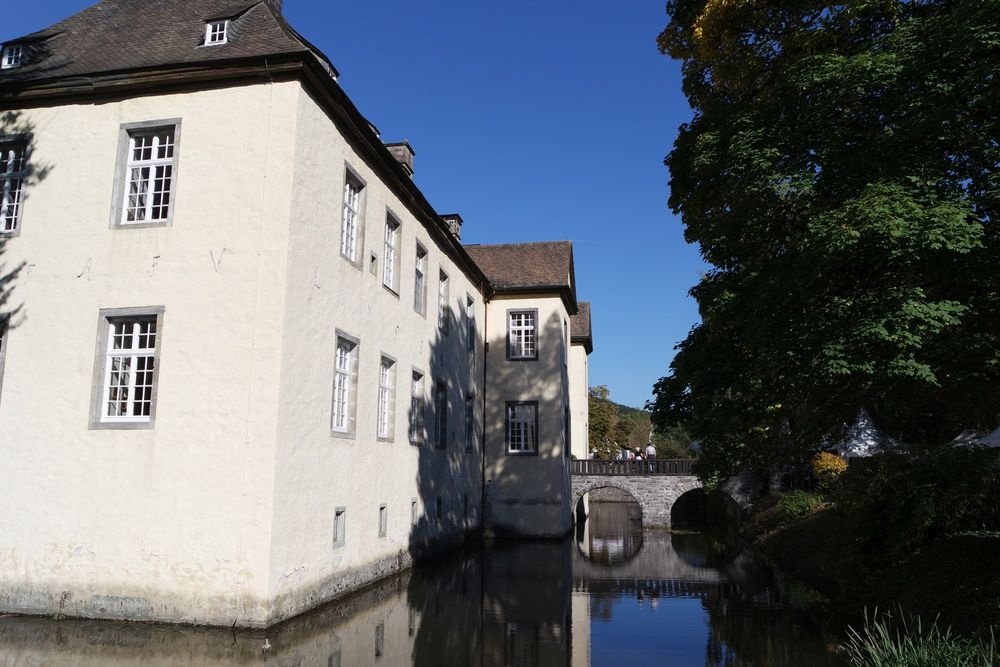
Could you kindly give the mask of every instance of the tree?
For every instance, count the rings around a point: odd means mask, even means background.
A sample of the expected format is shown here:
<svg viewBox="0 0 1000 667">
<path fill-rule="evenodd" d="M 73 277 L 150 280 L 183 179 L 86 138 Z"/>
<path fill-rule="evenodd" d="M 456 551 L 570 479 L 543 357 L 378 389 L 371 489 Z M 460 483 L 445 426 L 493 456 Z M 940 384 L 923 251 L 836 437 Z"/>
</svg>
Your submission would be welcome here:
<svg viewBox="0 0 1000 667">
<path fill-rule="evenodd" d="M 592 456 L 606 459 L 611 458 L 618 448 L 616 442 L 618 418 L 618 409 L 616 404 L 609 400 L 610 392 L 606 386 L 589 387 L 588 394 L 589 422 L 589 448 Z"/>
<path fill-rule="evenodd" d="M 1000 0 L 848 0 L 843 2 L 752 0 L 668 0 L 669 24 L 658 39 L 662 51 L 683 61 L 684 89 L 695 113 L 681 129 L 666 163 L 670 171 L 670 207 L 682 217 L 687 241 L 698 244 L 712 270 L 690 291 L 699 304 L 702 320 L 679 345 L 669 373 L 654 387 L 653 418 L 657 425 L 683 423 L 701 443 L 701 474 L 707 476 L 804 459 L 826 437 L 834 437 L 864 407 L 888 433 L 909 441 L 941 441 L 968 427 L 993 428 L 1000 417 L 1000 273 L 995 268 L 1000 249 L 1000 76 Z"/>
</svg>

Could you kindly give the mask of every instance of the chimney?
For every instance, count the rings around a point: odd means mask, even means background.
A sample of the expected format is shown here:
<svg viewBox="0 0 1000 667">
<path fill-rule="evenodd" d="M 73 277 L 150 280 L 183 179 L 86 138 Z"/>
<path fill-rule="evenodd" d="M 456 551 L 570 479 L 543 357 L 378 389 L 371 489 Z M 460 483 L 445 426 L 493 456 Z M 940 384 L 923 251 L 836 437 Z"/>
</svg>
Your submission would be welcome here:
<svg viewBox="0 0 1000 667">
<path fill-rule="evenodd" d="M 441 215 L 442 220 L 443 220 L 451 233 L 457 240 L 461 241 L 461 228 L 463 223 L 463 219 L 459 214 L 455 213 L 456 214 L 447 214 Z"/>
<path fill-rule="evenodd" d="M 408 175 L 412 178 L 414 173 L 413 162 L 415 154 L 413 149 L 406 140 L 402 142 L 388 143 L 384 144 L 397 162 L 401 165 Z"/>
</svg>

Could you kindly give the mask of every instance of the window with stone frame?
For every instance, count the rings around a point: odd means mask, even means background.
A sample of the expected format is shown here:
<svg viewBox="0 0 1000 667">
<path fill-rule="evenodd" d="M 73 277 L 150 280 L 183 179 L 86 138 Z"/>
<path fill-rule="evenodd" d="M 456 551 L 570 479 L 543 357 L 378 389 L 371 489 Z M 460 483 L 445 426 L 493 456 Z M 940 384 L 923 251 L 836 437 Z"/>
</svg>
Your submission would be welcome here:
<svg viewBox="0 0 1000 667">
<path fill-rule="evenodd" d="M 439 273 L 438 304 L 438 327 L 444 335 L 448 335 L 450 326 L 450 307 L 449 303 L 450 297 L 450 284 L 448 274 L 442 270 Z"/>
<path fill-rule="evenodd" d="M 117 223 L 122 226 L 168 224 L 171 219 L 176 188 L 175 171 L 176 167 L 177 127 L 173 124 L 154 127 L 145 127 L 127 130 L 128 143 L 126 160 L 124 168 L 121 215 Z"/>
<path fill-rule="evenodd" d="M 102 310 L 99 316 L 99 367 L 92 423 L 92 428 L 151 428 L 155 418 L 156 399 L 159 367 L 158 363 L 163 311 L 162 307 Z"/>
<path fill-rule="evenodd" d="M 510 455 L 537 454 L 538 442 L 538 428 L 537 401 L 512 401 L 506 403 L 506 453 Z"/>
<path fill-rule="evenodd" d="M 399 291 L 398 279 L 399 259 L 399 248 L 401 232 L 401 224 L 389 213 L 386 220 L 384 236 L 383 279 L 383 285 L 397 295 Z"/>
<path fill-rule="evenodd" d="M 447 383 L 443 381 L 437 381 L 435 384 L 434 408 L 435 425 L 435 446 L 440 449 L 447 448 L 448 422 L 448 392 Z"/>
<path fill-rule="evenodd" d="M 389 357 L 382 356 L 379 369 L 377 413 L 377 437 L 381 439 L 391 439 L 393 435 L 394 409 L 395 365 L 395 361 Z"/>
<path fill-rule="evenodd" d="M 0 137 L 0 234 L 14 234 L 19 230 L 26 182 L 28 173 L 28 139 L 18 139 L 6 140 Z"/>
<path fill-rule="evenodd" d="M 356 400 L 357 367 L 359 347 L 357 340 L 340 333 L 336 337 L 335 361 L 331 429 L 334 434 L 347 435 L 353 435 L 354 431 Z"/>
<path fill-rule="evenodd" d="M 537 310 L 510 310 L 508 316 L 507 339 L 508 337 L 507 358 L 513 360 L 534 360 L 538 358 L 537 339 Z"/>
<path fill-rule="evenodd" d="M 424 375 L 416 370 L 412 371 L 411 383 L 410 404 L 408 417 L 409 433 L 409 439 L 411 443 L 416 444 L 423 442 L 425 426 L 424 419 L 425 409 L 424 400 Z"/>
<path fill-rule="evenodd" d="M 427 265 L 427 251 L 418 243 L 416 247 L 415 260 L 414 299 L 414 310 L 421 315 L 426 315 Z"/>
<path fill-rule="evenodd" d="M 365 186 L 361 181 L 349 168 L 345 174 L 340 251 L 342 256 L 357 267 L 361 268 L 363 252 L 361 245 L 362 234 L 363 196 Z"/>
</svg>

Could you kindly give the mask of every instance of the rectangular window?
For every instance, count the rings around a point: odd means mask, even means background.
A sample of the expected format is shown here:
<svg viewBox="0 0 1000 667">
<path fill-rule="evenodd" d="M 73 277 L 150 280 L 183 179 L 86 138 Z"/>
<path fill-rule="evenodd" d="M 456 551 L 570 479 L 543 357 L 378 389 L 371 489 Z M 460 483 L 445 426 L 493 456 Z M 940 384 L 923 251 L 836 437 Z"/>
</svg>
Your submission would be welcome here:
<svg viewBox="0 0 1000 667">
<path fill-rule="evenodd" d="M 449 300 L 450 291 L 448 275 L 442 270 L 439 274 L 438 307 L 438 327 L 446 336 L 449 332 L 450 317 Z"/>
<path fill-rule="evenodd" d="M 466 452 L 472 451 L 474 444 L 474 426 L 475 422 L 474 407 L 474 396 L 467 393 L 465 401 L 465 426 Z"/>
<path fill-rule="evenodd" d="M 345 178 L 342 225 L 341 234 L 341 255 L 350 262 L 361 268 L 361 263 L 362 254 L 360 246 L 362 213 L 362 194 L 364 186 L 361 182 L 351 171 L 347 171 Z"/>
<path fill-rule="evenodd" d="M 346 434 L 352 434 L 354 429 L 354 412 L 356 388 L 358 350 L 358 342 L 338 332 L 336 339 L 335 368 L 333 394 L 332 420 L 331 427 L 335 433 Z"/>
<path fill-rule="evenodd" d="M 379 506 L 378 523 L 378 536 L 381 538 L 387 535 L 387 504 L 383 504 Z"/>
<path fill-rule="evenodd" d="M 337 507 L 335 510 L 333 528 L 333 541 L 332 545 L 334 549 L 342 547 L 346 544 L 346 507 Z"/>
<path fill-rule="evenodd" d="M 532 360 L 537 359 L 536 328 L 537 310 L 525 310 L 521 311 L 508 311 L 508 359 L 517 360 Z"/>
<path fill-rule="evenodd" d="M 416 525 L 418 520 L 418 503 L 416 498 L 411 498 L 411 525 Z"/>
<path fill-rule="evenodd" d="M 472 296 L 467 294 L 465 311 L 466 323 L 467 351 L 474 352 L 476 348 L 476 343 L 477 329 L 475 317 L 475 302 Z"/>
<path fill-rule="evenodd" d="M 377 416 L 377 437 L 384 439 L 391 439 L 393 435 L 395 370 L 395 362 L 390 357 L 382 356 L 379 372 Z"/>
<path fill-rule="evenodd" d="M 384 240 L 383 277 L 383 285 L 390 290 L 398 294 L 399 289 L 398 284 L 398 250 L 400 235 L 400 223 L 388 215 L 386 222 Z"/>
<path fill-rule="evenodd" d="M 427 251 L 417 243 L 415 263 L 414 304 L 415 311 L 421 315 L 426 315 L 426 275 Z"/>
<path fill-rule="evenodd" d="M 447 384 L 443 381 L 438 381 L 435 385 L 435 395 L 434 399 L 435 409 L 435 446 L 442 449 L 447 446 L 448 412 L 448 405 Z"/>
<path fill-rule="evenodd" d="M 0 141 L 0 233 L 10 234 L 18 231 L 27 172 L 27 157 L 28 143 L 25 139 L 14 141 Z"/>
<path fill-rule="evenodd" d="M 409 414 L 409 438 L 411 443 L 418 444 L 422 442 L 424 437 L 424 379 L 421 373 L 415 371 L 412 373 L 411 386 L 411 394 Z"/>
<path fill-rule="evenodd" d="M 506 442 L 508 454 L 537 454 L 537 402 L 506 402 Z"/>
<path fill-rule="evenodd" d="M 206 25 L 205 45 L 221 45 L 227 43 L 229 21 L 227 20 L 209 22 Z"/>
<path fill-rule="evenodd" d="M 128 144 L 124 180 L 125 184 L 120 225 L 163 224 L 169 223 L 175 188 L 176 127 L 171 125 L 128 131 Z"/>
<path fill-rule="evenodd" d="M 19 67 L 23 64 L 24 50 L 23 46 L 19 45 L 9 45 L 4 47 L 0 56 L 0 69 L 7 69 Z"/>
<path fill-rule="evenodd" d="M 159 339 L 163 309 L 158 308 L 101 310 L 98 339 L 100 378 L 97 384 L 96 403 L 92 419 L 92 428 L 151 428 L 155 417 L 156 389 L 158 374 Z"/>
</svg>

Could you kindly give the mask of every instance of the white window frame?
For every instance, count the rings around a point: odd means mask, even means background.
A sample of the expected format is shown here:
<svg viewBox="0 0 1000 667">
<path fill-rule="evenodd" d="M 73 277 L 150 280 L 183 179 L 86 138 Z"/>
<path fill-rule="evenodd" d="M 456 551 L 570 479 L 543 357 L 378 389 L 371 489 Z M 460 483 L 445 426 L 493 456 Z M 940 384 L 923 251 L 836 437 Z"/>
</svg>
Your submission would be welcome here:
<svg viewBox="0 0 1000 667">
<path fill-rule="evenodd" d="M 331 408 L 331 431 L 333 435 L 341 437 L 353 437 L 355 430 L 355 422 L 357 395 L 358 362 L 360 349 L 360 343 L 358 339 L 338 330 L 335 337 L 333 394 Z"/>
<path fill-rule="evenodd" d="M 224 20 L 210 21 L 206 23 L 205 38 L 205 46 L 216 46 L 228 43 L 228 36 L 230 25 L 230 20 L 226 19 Z"/>
<path fill-rule="evenodd" d="M 538 360 L 538 338 L 537 334 L 538 314 L 537 309 L 507 310 L 507 360 Z"/>
<path fill-rule="evenodd" d="M 425 440 L 425 375 L 417 369 L 412 369 L 410 388 L 410 404 L 408 416 L 408 436 L 411 443 L 418 445 Z"/>
<path fill-rule="evenodd" d="M 155 307 L 103 309 L 99 312 L 90 429 L 151 429 L 155 424 L 162 342 L 164 306 Z M 125 405 L 124 413 L 110 414 L 109 407 L 113 401 L 117 405 Z M 128 343 L 128 347 L 115 347 L 115 343 Z M 141 390 L 141 399 L 137 401 L 136 389 Z M 141 374 L 143 381 L 142 385 L 136 384 Z M 116 388 L 120 393 L 118 398 L 113 398 Z M 145 367 L 137 371 L 138 364 Z M 116 340 L 118 331 L 121 337 Z"/>
<path fill-rule="evenodd" d="M 357 268 L 362 269 L 362 260 L 364 256 L 363 239 L 364 210 L 366 183 L 348 166 L 345 170 L 340 249 L 341 256 Z"/>
<path fill-rule="evenodd" d="M 435 446 L 438 450 L 447 448 L 448 434 L 448 389 L 447 382 L 443 380 L 439 380 L 435 382 L 434 389 Z"/>
<path fill-rule="evenodd" d="M 422 316 L 426 316 L 426 302 L 427 278 L 428 256 L 426 249 L 419 243 L 417 243 L 415 255 L 414 298 L 414 310 Z"/>
<path fill-rule="evenodd" d="M 538 401 L 507 401 L 505 412 L 505 447 L 507 455 L 538 455 Z M 531 408 L 530 413 L 519 413 L 520 408 Z"/>
<path fill-rule="evenodd" d="M 115 175 L 112 212 L 110 226 L 119 229 L 136 229 L 171 225 L 176 208 L 181 136 L 181 119 L 163 120 L 124 124 L 120 126 L 119 144 Z M 156 137 L 150 147 L 150 159 L 135 159 L 136 139 Z M 164 146 L 163 138 L 168 135 L 173 139 L 169 157 L 162 157 L 154 153 Z M 144 218 L 129 220 L 129 209 L 143 211 Z M 169 183 L 166 188 L 155 191 L 150 190 L 156 183 L 168 179 Z M 146 200 L 141 206 L 129 207 L 133 198 Z M 148 174 L 136 176 L 134 170 L 148 170 Z M 153 212 L 159 212 L 158 217 L 152 217 Z M 156 195 L 161 195 L 158 204 Z"/>
<path fill-rule="evenodd" d="M 439 272 L 438 297 L 438 328 L 445 336 L 449 335 L 451 314 L 450 309 L 450 282 L 448 274 L 441 268 Z"/>
<path fill-rule="evenodd" d="M 9 44 L 4 46 L 0 55 L 0 69 L 12 69 L 20 67 L 24 64 L 25 48 L 23 44 Z"/>
<path fill-rule="evenodd" d="M 394 403 L 395 389 L 396 361 L 392 358 L 382 354 L 379 368 L 378 389 L 376 434 L 378 439 L 391 441 L 393 437 L 393 432 L 395 407 Z"/>
<path fill-rule="evenodd" d="M 399 245 L 401 236 L 401 224 L 389 213 L 386 219 L 384 238 L 383 277 L 383 286 L 398 296 L 399 291 L 398 278 Z"/>
<path fill-rule="evenodd" d="M 10 136 L 0 135 L 0 235 L 18 235 L 20 231 L 20 222 L 22 218 L 26 185 L 29 172 L 30 137 L 26 135 Z"/>
</svg>

